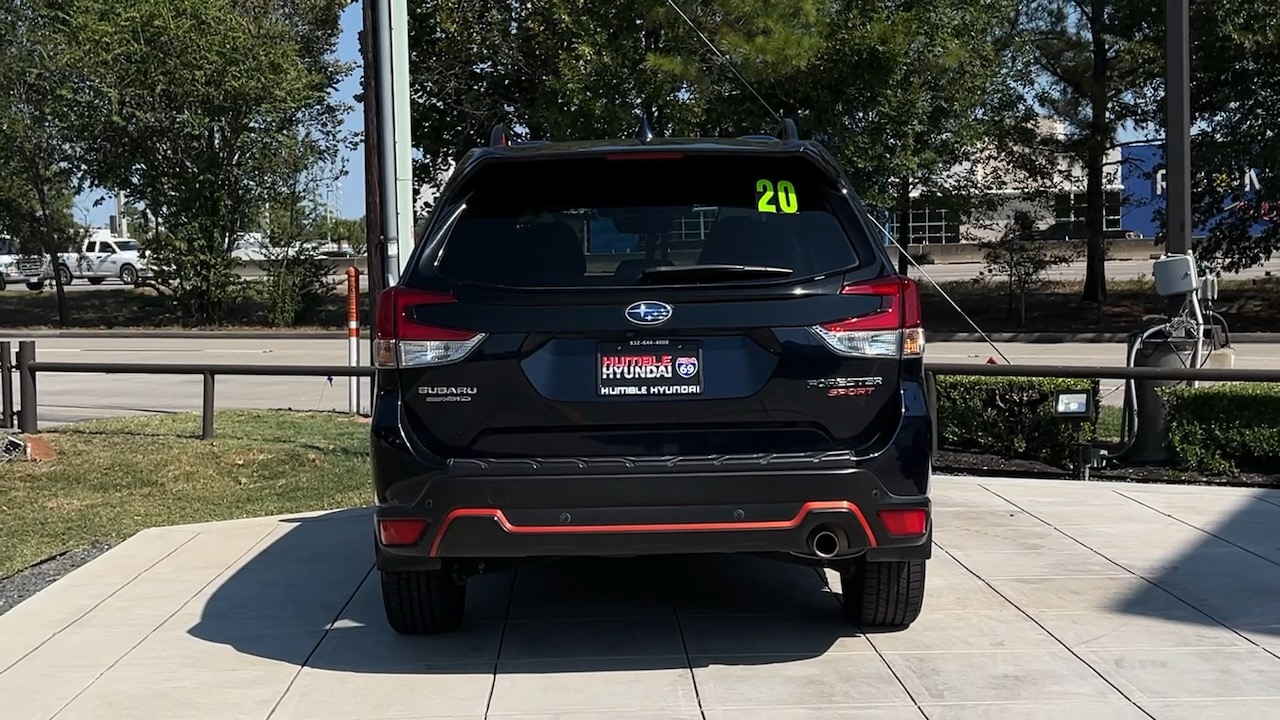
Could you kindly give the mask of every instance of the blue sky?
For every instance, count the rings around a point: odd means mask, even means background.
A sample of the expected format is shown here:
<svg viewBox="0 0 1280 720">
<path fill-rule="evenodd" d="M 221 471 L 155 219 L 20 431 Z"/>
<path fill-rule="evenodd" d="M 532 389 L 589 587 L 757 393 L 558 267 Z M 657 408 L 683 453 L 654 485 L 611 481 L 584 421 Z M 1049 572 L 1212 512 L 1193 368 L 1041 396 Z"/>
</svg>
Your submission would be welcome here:
<svg viewBox="0 0 1280 720">
<path fill-rule="evenodd" d="M 358 148 L 346 158 L 347 176 L 340 181 L 341 190 L 336 192 L 333 201 L 337 214 L 344 217 L 357 218 L 364 214 L 364 173 L 362 151 Z M 360 59 L 358 36 L 362 21 L 361 6 L 360 2 L 354 2 L 345 10 L 342 20 L 343 31 L 337 48 L 340 59 L 358 64 Z M 95 208 L 93 204 L 105 195 L 100 191 L 90 191 L 77 198 L 76 219 L 94 226 L 106 226 L 110 215 L 114 213 L 114 202 L 108 198 Z M 362 129 L 362 118 L 359 107 L 350 99 L 360 91 L 361 69 L 357 66 L 355 70 L 336 90 L 337 97 L 353 106 L 345 122 L 348 129 L 358 131 Z"/>
</svg>

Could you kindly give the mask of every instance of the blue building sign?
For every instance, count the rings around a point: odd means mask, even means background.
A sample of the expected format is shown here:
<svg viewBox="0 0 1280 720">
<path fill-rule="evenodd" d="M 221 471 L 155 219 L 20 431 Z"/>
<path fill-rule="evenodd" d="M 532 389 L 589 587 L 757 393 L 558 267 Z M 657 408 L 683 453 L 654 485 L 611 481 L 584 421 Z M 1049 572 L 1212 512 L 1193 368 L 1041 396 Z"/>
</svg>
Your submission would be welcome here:
<svg viewBox="0 0 1280 720">
<path fill-rule="evenodd" d="M 1162 143 L 1127 145 L 1120 149 L 1124 192 L 1121 222 L 1123 228 L 1138 233 L 1144 237 L 1154 237 L 1162 230 L 1156 212 L 1162 212 L 1166 206 L 1164 156 Z M 1229 210 L 1256 192 L 1260 188 L 1259 172 L 1255 169 L 1241 170 L 1238 195 L 1224 199 L 1224 211 Z M 1275 219 L 1277 212 L 1263 204 L 1259 211 L 1263 221 L 1253 227 L 1254 234 L 1261 232 L 1267 221 Z M 1193 235 L 1207 234 L 1208 228 L 1198 225 L 1193 230 Z"/>
</svg>

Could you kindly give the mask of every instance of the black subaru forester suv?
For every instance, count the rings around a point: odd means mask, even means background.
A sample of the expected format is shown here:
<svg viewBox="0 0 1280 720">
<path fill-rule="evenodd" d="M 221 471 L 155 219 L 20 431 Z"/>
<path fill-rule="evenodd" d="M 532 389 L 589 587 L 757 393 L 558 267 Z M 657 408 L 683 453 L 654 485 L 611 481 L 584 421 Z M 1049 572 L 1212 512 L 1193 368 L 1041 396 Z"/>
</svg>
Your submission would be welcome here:
<svg viewBox="0 0 1280 720">
<path fill-rule="evenodd" d="M 845 615 L 860 625 L 905 627 L 920 614 L 932 529 L 929 493 L 934 423 L 923 371 L 924 339 L 916 284 L 895 272 L 875 226 L 833 157 L 819 144 L 798 139 L 789 120 L 775 135 L 725 139 L 654 139 L 646 133 L 631 141 L 512 143 L 498 126 L 489 147 L 468 152 L 449 180 L 399 283 L 379 297 L 375 333 L 376 388 L 372 420 L 372 471 L 376 502 L 376 553 L 387 617 L 394 630 L 409 634 L 450 632 L 462 623 L 467 577 L 530 558 L 753 552 L 834 568 L 841 572 Z"/>
</svg>

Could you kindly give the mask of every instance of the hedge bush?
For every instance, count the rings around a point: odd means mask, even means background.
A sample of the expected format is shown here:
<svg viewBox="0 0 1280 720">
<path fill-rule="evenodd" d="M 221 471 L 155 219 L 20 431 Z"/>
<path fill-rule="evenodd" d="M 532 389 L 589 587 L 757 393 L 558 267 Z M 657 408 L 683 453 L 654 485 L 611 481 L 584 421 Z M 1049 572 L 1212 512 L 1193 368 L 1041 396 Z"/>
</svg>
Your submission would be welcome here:
<svg viewBox="0 0 1280 720">
<path fill-rule="evenodd" d="M 1052 416 L 1053 393 L 1058 390 L 1092 390 L 1096 407 L 1100 404 L 1099 381 L 1040 378 L 1012 378 L 944 376 L 937 378 L 937 404 L 941 449 L 984 453 L 1009 458 L 1034 460 L 1065 468 L 1071 464 L 1071 447 L 1078 442 L 1081 428 Z M 1084 429 L 1085 437 L 1092 438 L 1096 432 L 1096 423 L 1089 423 Z"/>
<path fill-rule="evenodd" d="M 1183 468 L 1193 471 L 1234 475 L 1242 471 L 1264 473 L 1280 472 L 1280 385 L 1268 383 L 1224 383 L 1194 388 L 1170 386 L 1157 389 L 1165 401 L 1165 423 L 1169 449 Z"/>
</svg>

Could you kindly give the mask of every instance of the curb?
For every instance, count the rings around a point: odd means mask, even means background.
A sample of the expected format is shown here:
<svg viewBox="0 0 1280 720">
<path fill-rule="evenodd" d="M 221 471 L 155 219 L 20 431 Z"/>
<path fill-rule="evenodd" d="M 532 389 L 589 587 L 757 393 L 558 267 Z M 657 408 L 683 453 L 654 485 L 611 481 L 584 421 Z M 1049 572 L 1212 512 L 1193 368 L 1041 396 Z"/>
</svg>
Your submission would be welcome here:
<svg viewBox="0 0 1280 720">
<path fill-rule="evenodd" d="M 346 339 L 346 329 L 295 331 L 261 330 L 155 330 L 133 329 L 105 330 L 7 330 L 0 328 L 0 338 L 17 340 L 47 338 L 84 339 L 182 339 L 203 338 L 219 340 L 237 340 L 254 339 L 277 340 L 297 339 L 306 340 Z M 1021 333 L 989 333 L 988 337 L 995 343 L 1034 344 L 1087 343 L 1126 343 L 1129 333 L 1083 333 L 1025 332 Z M 1262 332 L 1242 333 L 1230 333 L 1233 344 L 1280 343 L 1280 332 Z M 984 342 L 983 337 L 976 333 L 935 332 L 927 334 L 928 340 L 934 342 Z M 360 338 L 366 340 L 370 338 L 368 329 L 361 329 Z"/>
</svg>

